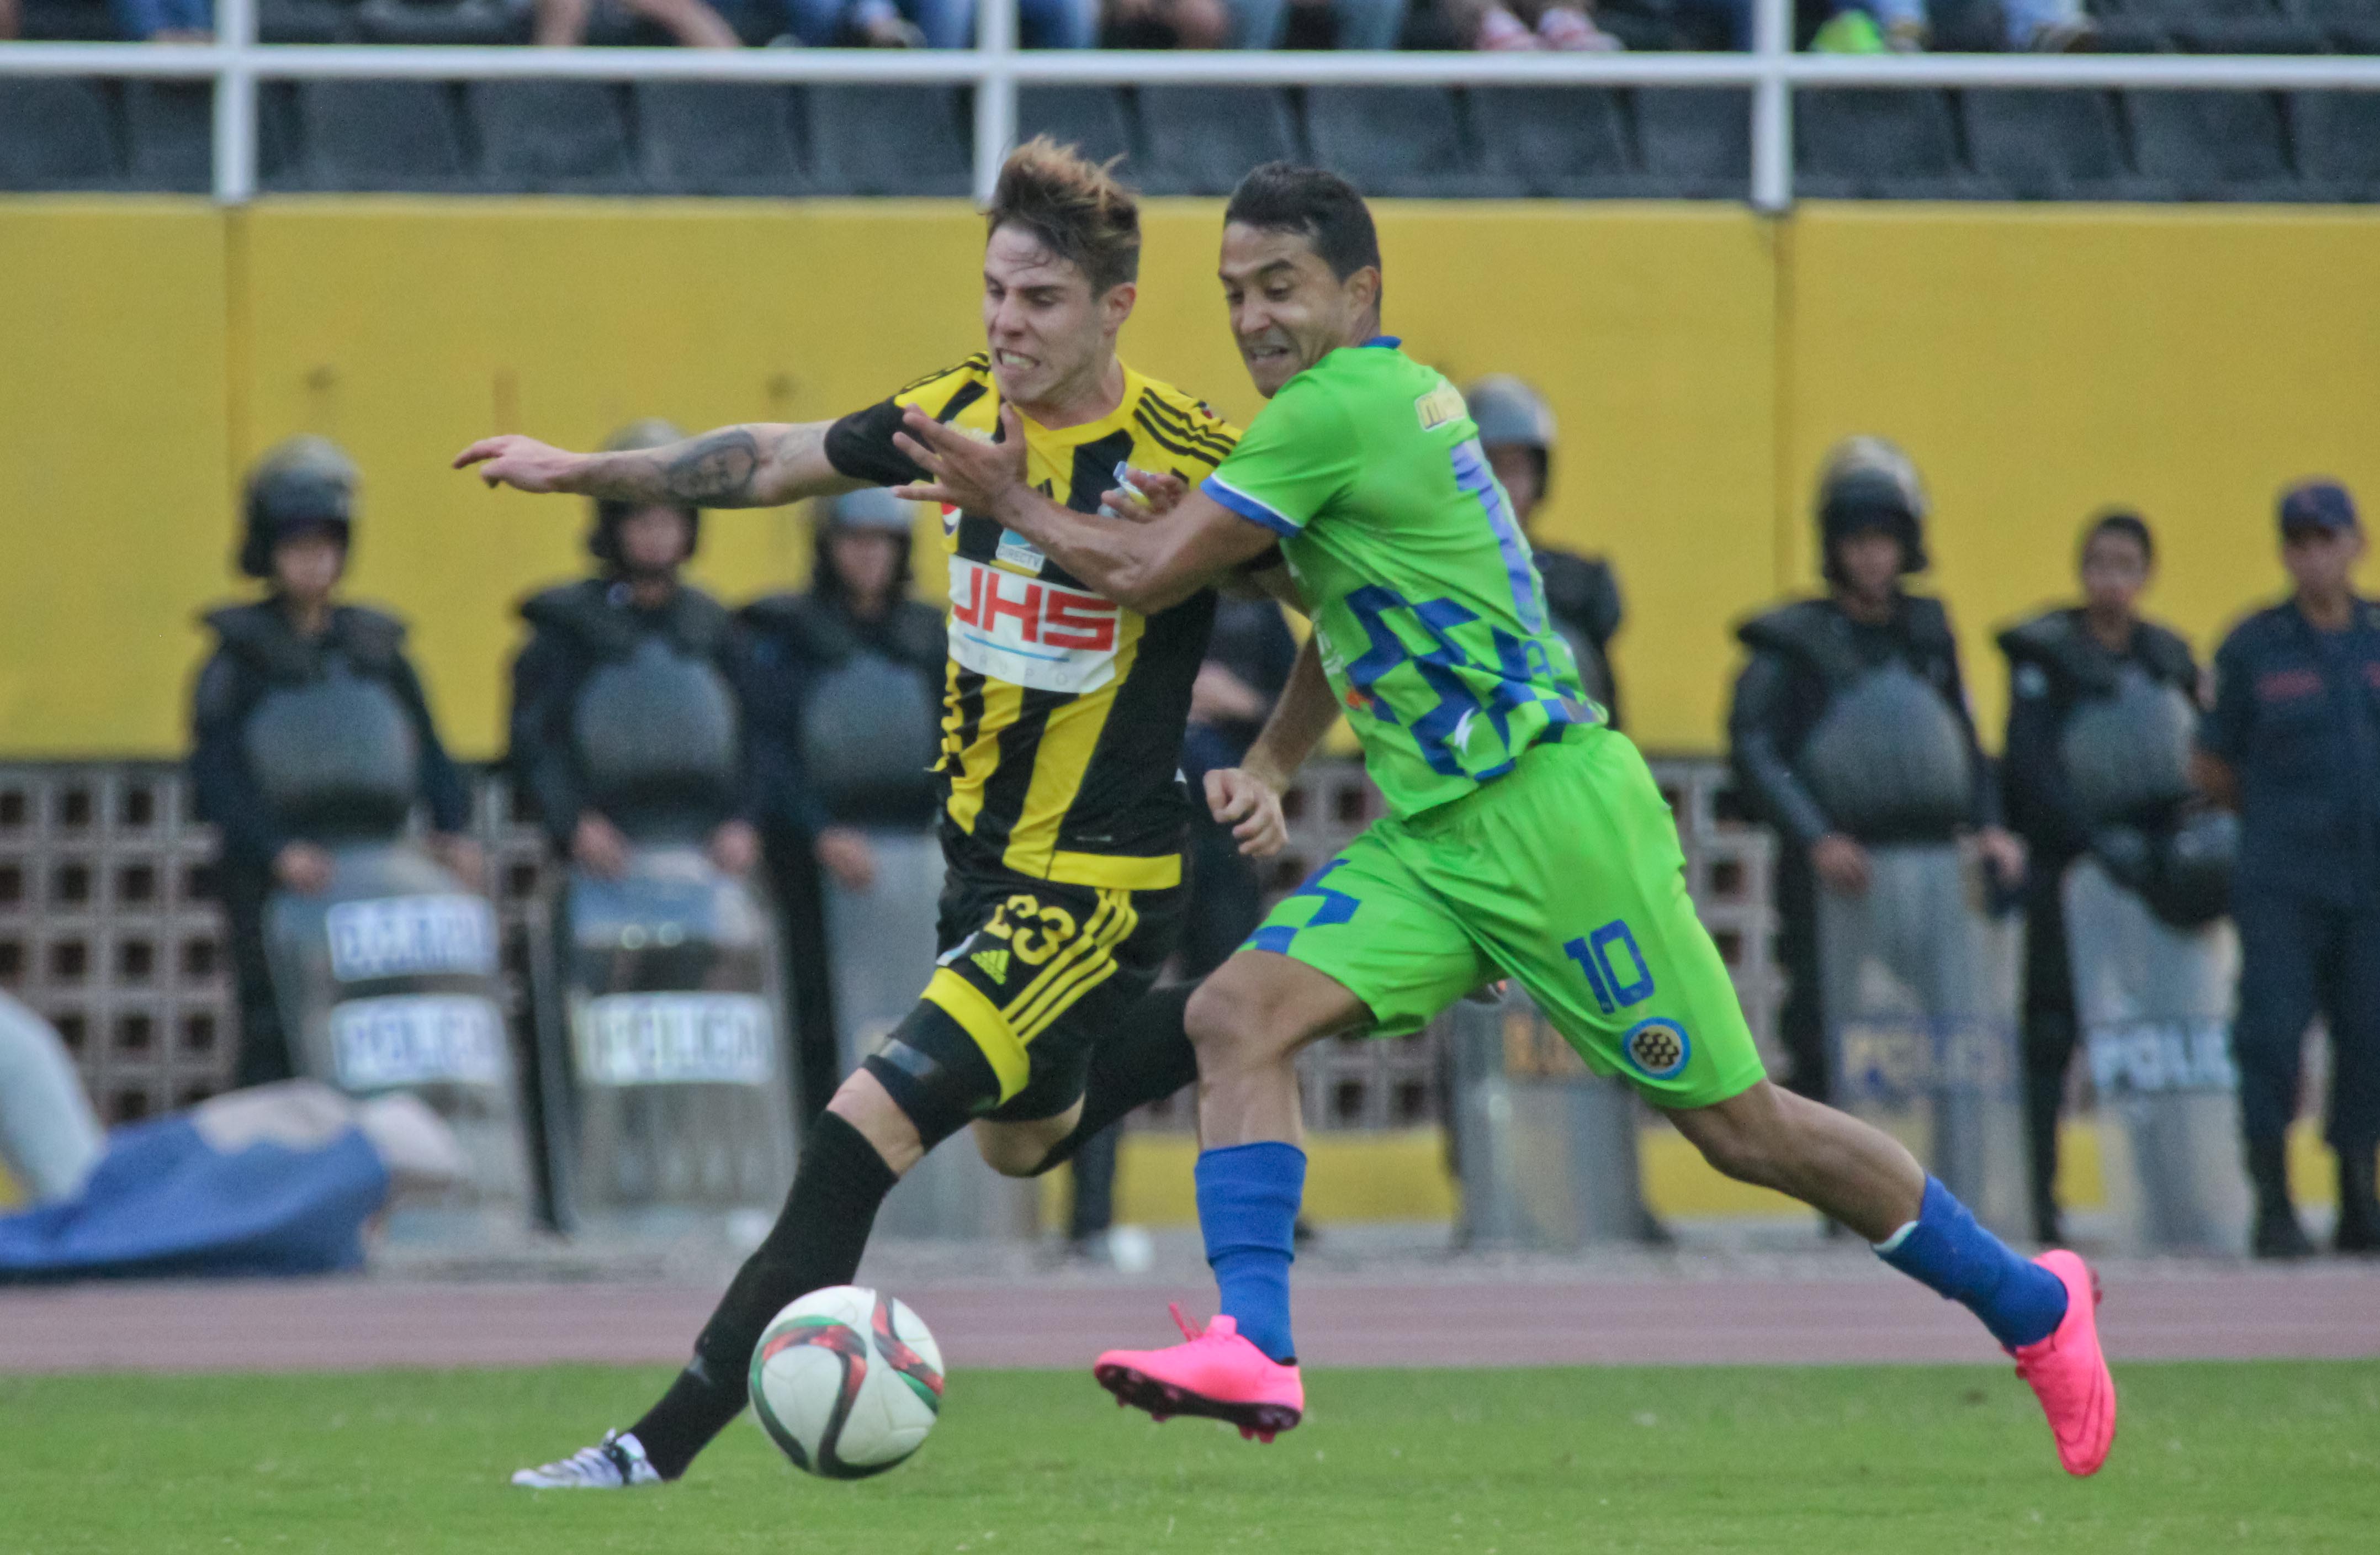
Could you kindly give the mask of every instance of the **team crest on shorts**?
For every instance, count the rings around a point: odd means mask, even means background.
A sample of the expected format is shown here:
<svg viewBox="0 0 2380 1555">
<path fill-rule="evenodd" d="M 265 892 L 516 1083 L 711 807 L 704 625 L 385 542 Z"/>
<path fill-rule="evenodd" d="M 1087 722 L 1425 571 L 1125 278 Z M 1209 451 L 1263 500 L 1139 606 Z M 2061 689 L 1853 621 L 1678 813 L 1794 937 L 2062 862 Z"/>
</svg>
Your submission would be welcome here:
<svg viewBox="0 0 2380 1555">
<path fill-rule="evenodd" d="M 1629 1065 L 1646 1077 L 1658 1081 L 1673 1078 L 1682 1072 L 1691 1059 L 1691 1040 L 1681 1024 L 1666 1018 L 1657 1017 L 1641 1022 L 1627 1032 L 1621 1043 L 1622 1054 Z"/>
</svg>

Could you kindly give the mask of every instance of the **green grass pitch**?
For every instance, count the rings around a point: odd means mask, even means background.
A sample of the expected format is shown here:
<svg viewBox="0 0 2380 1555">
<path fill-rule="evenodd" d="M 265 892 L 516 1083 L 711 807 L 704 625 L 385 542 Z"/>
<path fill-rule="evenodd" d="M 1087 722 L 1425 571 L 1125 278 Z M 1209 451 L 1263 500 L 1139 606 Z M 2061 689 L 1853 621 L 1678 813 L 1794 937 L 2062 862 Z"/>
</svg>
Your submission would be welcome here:
<svg viewBox="0 0 2380 1555">
<path fill-rule="evenodd" d="M 492 1555 L 679 1551 L 926 1555 L 1110 1551 L 1444 1551 L 1492 1555 L 1541 1551 L 2370 1551 L 2380 1477 L 2380 1362 L 2136 1365 L 2119 1369 L 2123 1424 L 2109 1467 L 2089 1483 L 2063 1476 L 2030 1396 L 2007 1371 L 1973 1367 L 1658 1368 L 1319 1372 L 1310 1379 L 1310 1422 L 1265 1449 L 1205 1421 L 1154 1422 L 1117 1411 L 1083 1374 L 958 1371 L 940 1427 L 916 1461 L 859 1485 L 813 1481 L 789 1468 L 748 1420 L 735 1427 L 680 1485 L 625 1497 L 512 1491 L 509 1470 L 586 1444 L 604 1424 L 625 1424 L 667 1378 L 657 1368 L 166 1378 L 128 1375 L 0 1379 L 0 1551 L 476 1551 Z"/>
</svg>

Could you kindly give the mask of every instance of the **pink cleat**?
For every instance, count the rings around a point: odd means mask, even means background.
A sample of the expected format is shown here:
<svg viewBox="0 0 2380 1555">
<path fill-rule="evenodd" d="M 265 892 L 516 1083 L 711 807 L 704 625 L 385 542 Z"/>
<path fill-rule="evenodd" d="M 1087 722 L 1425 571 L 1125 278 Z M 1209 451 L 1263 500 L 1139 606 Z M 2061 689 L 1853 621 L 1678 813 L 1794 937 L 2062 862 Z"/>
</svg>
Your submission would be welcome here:
<svg viewBox="0 0 2380 1555">
<path fill-rule="evenodd" d="M 1303 1387 L 1298 1367 L 1275 1362 L 1237 1332 L 1233 1318 L 1218 1315 L 1202 1332 L 1184 1318 L 1177 1303 L 1169 1308 L 1188 1342 L 1152 1351 L 1110 1351 L 1098 1358 L 1093 1375 L 1122 1404 L 1140 1407 L 1160 1422 L 1176 1415 L 1217 1418 L 1238 1426 L 1243 1438 L 1270 1443 L 1278 1432 L 1296 1427 L 1303 1415 Z"/>
<path fill-rule="evenodd" d="M 2115 1388 L 2096 1333 L 2095 1310 L 2099 1298 L 2096 1278 L 2079 1256 L 2060 1248 L 2033 1260 L 2059 1278 L 2069 1293 L 2069 1310 L 2054 1332 L 2043 1340 L 2016 1349 L 2017 1372 L 2033 1388 L 2052 1427 L 2061 1464 L 2071 1476 L 2085 1476 L 2101 1468 L 2115 1437 L 2118 1403 Z"/>
</svg>

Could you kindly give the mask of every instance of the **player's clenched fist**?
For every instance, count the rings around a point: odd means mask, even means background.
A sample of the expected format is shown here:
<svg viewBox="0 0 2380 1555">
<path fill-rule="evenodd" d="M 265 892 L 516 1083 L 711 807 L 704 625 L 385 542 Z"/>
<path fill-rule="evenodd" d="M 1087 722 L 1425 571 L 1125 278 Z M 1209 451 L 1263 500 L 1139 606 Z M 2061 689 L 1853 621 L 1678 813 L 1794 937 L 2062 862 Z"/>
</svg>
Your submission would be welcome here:
<svg viewBox="0 0 2380 1555">
<path fill-rule="evenodd" d="M 1269 857 L 1280 852 L 1286 843 L 1286 828 L 1279 794 L 1266 783 L 1242 769 L 1215 769 L 1206 773 L 1205 787 L 1210 811 L 1217 822 L 1232 826 L 1241 854 L 1252 857 Z"/>
<path fill-rule="evenodd" d="M 454 468 L 462 469 L 478 464 L 480 476 L 488 486 L 508 485 L 532 493 L 550 493 L 569 491 L 566 482 L 582 463 L 582 456 L 522 435 L 507 434 L 478 441 L 455 456 Z"/>
</svg>

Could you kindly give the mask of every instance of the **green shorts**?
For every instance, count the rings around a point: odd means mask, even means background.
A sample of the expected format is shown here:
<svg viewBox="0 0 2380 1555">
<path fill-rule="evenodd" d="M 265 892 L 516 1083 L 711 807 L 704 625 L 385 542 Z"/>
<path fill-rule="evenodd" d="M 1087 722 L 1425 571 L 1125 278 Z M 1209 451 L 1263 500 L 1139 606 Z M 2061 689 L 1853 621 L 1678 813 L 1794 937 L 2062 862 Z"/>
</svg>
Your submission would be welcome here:
<svg viewBox="0 0 2380 1555">
<path fill-rule="evenodd" d="M 1377 1036 L 1408 1035 L 1467 992 L 1499 978 L 1515 978 L 1596 1073 L 1624 1075 L 1657 1106 L 1675 1110 L 1713 1104 L 1748 1089 L 1766 1074 L 1725 966 L 1688 896 L 1674 821 L 1637 748 L 1619 733 L 1599 728 L 1531 748 L 1511 772 L 1463 797 L 1408 820 L 1382 819 L 1277 906 L 1243 949 L 1281 953 L 1334 978 L 1369 1007 Z"/>
</svg>

